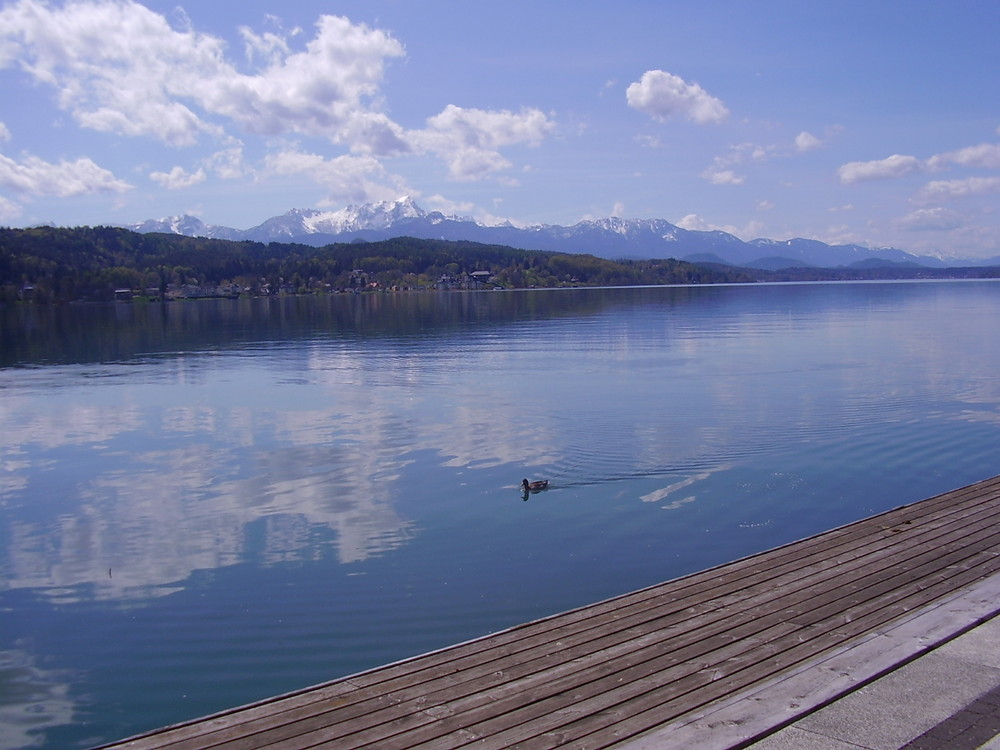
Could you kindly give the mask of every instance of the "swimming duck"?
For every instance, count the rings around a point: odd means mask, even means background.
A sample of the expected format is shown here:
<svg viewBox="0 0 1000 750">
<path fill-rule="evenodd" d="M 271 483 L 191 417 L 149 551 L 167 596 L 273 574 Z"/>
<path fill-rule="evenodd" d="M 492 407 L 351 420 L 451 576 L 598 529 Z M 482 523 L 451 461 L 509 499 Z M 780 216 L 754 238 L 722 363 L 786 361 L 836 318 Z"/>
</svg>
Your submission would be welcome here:
<svg viewBox="0 0 1000 750">
<path fill-rule="evenodd" d="M 521 486 L 524 493 L 531 492 L 537 492 L 546 489 L 548 485 L 548 480 L 539 480 L 530 482 L 526 478 L 522 480 Z"/>
</svg>

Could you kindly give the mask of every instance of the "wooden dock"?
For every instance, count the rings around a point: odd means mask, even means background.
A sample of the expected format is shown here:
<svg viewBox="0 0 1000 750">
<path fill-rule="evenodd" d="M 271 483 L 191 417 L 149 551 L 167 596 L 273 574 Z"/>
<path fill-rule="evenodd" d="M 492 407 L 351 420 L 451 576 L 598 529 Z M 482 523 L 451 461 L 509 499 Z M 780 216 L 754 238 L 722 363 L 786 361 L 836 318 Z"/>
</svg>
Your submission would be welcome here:
<svg viewBox="0 0 1000 750">
<path fill-rule="evenodd" d="M 106 746 L 118 750 L 186 750 L 266 748 L 510 748 L 725 748 L 742 746 L 1000 612 L 1000 476 L 735 562 L 404 661 Z"/>
</svg>

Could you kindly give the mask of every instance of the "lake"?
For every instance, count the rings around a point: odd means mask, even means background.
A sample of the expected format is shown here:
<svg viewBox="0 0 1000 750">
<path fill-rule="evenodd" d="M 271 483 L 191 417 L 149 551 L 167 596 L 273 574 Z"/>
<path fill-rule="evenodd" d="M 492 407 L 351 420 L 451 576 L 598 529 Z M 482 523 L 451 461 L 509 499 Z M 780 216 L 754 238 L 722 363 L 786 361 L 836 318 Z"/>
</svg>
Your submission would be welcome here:
<svg viewBox="0 0 1000 750">
<path fill-rule="evenodd" d="M 0 747 L 84 748 L 380 665 L 748 555 L 1000 473 L 1000 282 L 971 281 L 679 287 L 372 295 L 0 309 Z M 551 480 L 547 491 L 522 497 L 521 478 Z"/>
</svg>

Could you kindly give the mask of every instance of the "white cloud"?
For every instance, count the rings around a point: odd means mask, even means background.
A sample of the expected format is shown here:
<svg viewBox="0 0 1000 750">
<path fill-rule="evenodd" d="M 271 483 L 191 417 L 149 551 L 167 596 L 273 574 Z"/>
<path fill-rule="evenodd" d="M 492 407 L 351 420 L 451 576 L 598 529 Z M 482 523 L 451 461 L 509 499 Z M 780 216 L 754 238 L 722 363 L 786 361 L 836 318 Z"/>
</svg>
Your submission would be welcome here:
<svg viewBox="0 0 1000 750">
<path fill-rule="evenodd" d="M 7 222 L 12 221 L 20 217 L 23 213 L 23 209 L 21 205 L 0 196 L 0 222 Z"/>
<path fill-rule="evenodd" d="M 695 214 L 688 214 L 681 219 L 675 222 L 676 226 L 685 229 L 693 231 L 709 231 L 715 228 L 701 217 Z"/>
<path fill-rule="evenodd" d="M 441 113 L 428 119 L 426 130 L 410 132 L 410 140 L 421 148 L 436 154 L 447 162 L 451 178 L 459 180 L 477 180 L 493 172 L 506 169 L 513 165 L 498 150 L 503 146 L 524 143 L 535 146 L 554 130 L 554 123 L 539 109 L 527 108 L 516 114 L 507 110 L 492 111 L 448 105 Z"/>
<path fill-rule="evenodd" d="M 952 210 L 940 207 L 925 209 L 920 209 L 912 212 L 906 216 L 896 220 L 893 224 L 896 228 L 913 231 L 942 230 L 950 230 L 958 228 L 964 223 L 960 214 Z"/>
<path fill-rule="evenodd" d="M 448 216 L 471 216 L 476 209 L 475 203 L 467 202 L 457 202 L 449 199 L 439 194 L 435 194 L 422 201 L 433 211 L 438 211 Z"/>
<path fill-rule="evenodd" d="M 173 98 L 178 94 L 189 97 L 194 84 L 203 85 L 203 80 L 217 78 L 222 64 L 222 41 L 205 36 L 173 31 L 163 17 L 133 2 L 76 2 L 57 8 L 32 0 L 21 0 L 0 10 L 0 36 L 9 54 L 0 58 L 0 65 L 18 63 L 39 82 L 56 88 L 59 105 L 86 127 L 129 135 L 152 135 L 170 144 L 185 145 L 195 142 L 198 132 L 210 128 L 190 108 Z"/>
<path fill-rule="evenodd" d="M 0 142 L 6 142 L 10 140 L 11 134 L 5 123 L 0 122 Z"/>
<path fill-rule="evenodd" d="M 260 59 L 264 65 L 271 65 L 279 63 L 283 57 L 291 53 L 287 38 L 280 33 L 270 32 L 259 34 L 248 27 L 242 26 L 238 30 L 241 37 L 243 37 L 247 61 L 252 63 Z M 278 19 L 273 16 L 268 16 L 268 20 L 275 24 L 280 26 Z M 297 28 L 292 31 L 292 35 L 296 36 L 302 33 L 301 29 Z"/>
<path fill-rule="evenodd" d="M 0 68 L 15 67 L 56 92 L 58 105 L 84 127 L 118 135 L 151 137 L 177 147 L 194 145 L 206 134 L 226 145 L 192 174 L 178 170 L 154 172 L 151 178 L 169 187 L 186 187 L 203 178 L 205 170 L 229 179 L 247 175 L 241 144 L 229 131 L 235 128 L 254 135 L 275 136 L 294 134 L 324 138 L 357 156 L 391 157 L 419 150 L 443 158 L 453 179 L 475 180 L 513 166 L 500 149 L 514 144 L 537 144 L 554 130 L 554 123 L 540 110 L 527 108 L 518 112 L 469 109 L 451 105 L 429 119 L 424 130 L 406 131 L 381 111 L 380 87 L 388 62 L 405 54 L 403 46 L 387 32 L 332 15 L 320 15 L 311 36 L 300 29 L 282 30 L 276 19 L 268 18 L 273 28 L 265 32 L 239 28 L 247 56 L 242 70 L 227 57 L 227 44 L 219 37 L 195 31 L 185 18 L 173 27 L 165 17 L 132 0 L 80 0 L 58 6 L 39 0 L 19 0 L 0 6 Z M 366 160 L 307 161 L 284 154 L 271 159 L 271 168 L 302 169 L 338 194 L 386 193 L 370 179 L 382 173 L 382 167 Z"/>
<path fill-rule="evenodd" d="M 744 153 L 751 161 L 762 162 L 767 160 L 777 155 L 782 155 L 777 146 L 771 145 L 767 146 L 749 143 L 745 143 L 733 148 L 736 153 Z"/>
<path fill-rule="evenodd" d="M 96 193 L 121 192 L 131 189 L 131 185 L 117 178 L 109 171 L 99 166 L 89 158 L 81 158 L 71 162 L 65 161 L 54 164 L 33 156 L 27 156 L 19 163 L 0 153 L 0 186 L 28 195 L 67 197 Z"/>
<path fill-rule="evenodd" d="M 352 203 L 361 203 L 395 199 L 407 192 L 399 179 L 388 175 L 382 164 L 375 157 L 346 155 L 327 160 L 321 155 L 288 149 L 266 157 L 266 165 L 271 173 L 278 175 L 302 175 L 323 186 L 328 192 L 327 201 L 344 201 Z"/>
<path fill-rule="evenodd" d="M 317 23 L 316 36 L 306 44 L 304 51 L 289 54 L 277 45 L 273 45 L 270 65 L 257 76 L 239 75 L 230 69 L 201 88 L 197 96 L 206 108 L 240 122 L 250 131 L 263 134 L 296 133 L 324 136 L 336 142 L 346 142 L 353 148 L 370 153 L 383 154 L 404 152 L 408 148 L 400 136 L 401 129 L 383 114 L 373 109 L 370 100 L 377 94 L 387 60 L 405 54 L 402 45 L 385 32 L 335 16 L 322 16 Z"/>
<path fill-rule="evenodd" d="M 206 174 L 202 168 L 193 173 L 188 172 L 179 166 L 175 166 L 169 173 L 159 172 L 153 172 L 149 175 L 151 179 L 157 182 L 166 188 L 172 190 L 185 188 L 203 182 L 206 178 Z"/>
<path fill-rule="evenodd" d="M 1000 144 L 989 144 L 985 143 L 930 157 L 928 163 L 931 169 L 940 169 L 949 164 L 954 164 L 962 166 L 995 169 L 1000 169 Z"/>
<path fill-rule="evenodd" d="M 368 153 L 396 153 L 407 150 L 398 127 L 372 106 L 387 60 L 404 54 L 402 45 L 386 33 L 333 16 L 320 16 L 314 36 L 301 51 L 293 52 L 287 38 L 242 31 L 249 50 L 267 65 L 257 74 L 242 74 L 225 57 L 225 42 L 210 35 L 172 28 L 164 17 L 130 0 L 85 0 L 56 8 L 34 0 L 21 0 L 0 9 L 0 67 L 18 64 L 38 81 L 56 88 L 59 104 L 87 128 L 131 136 L 151 136 L 178 147 L 194 144 L 202 132 L 221 133 L 217 117 L 261 134 L 300 133 L 324 137 Z"/>
<path fill-rule="evenodd" d="M 236 144 L 215 153 L 207 161 L 207 165 L 220 179 L 237 179 L 243 177 L 247 172 L 244 162 L 243 147 L 241 143 Z"/>
<path fill-rule="evenodd" d="M 651 70 L 644 73 L 639 81 L 633 83 L 627 88 L 626 95 L 628 105 L 651 116 L 656 120 L 665 121 L 675 116 L 680 116 L 699 124 L 716 123 L 725 120 L 729 112 L 721 100 L 708 94 L 701 86 L 695 83 L 688 83 L 678 76 L 661 70 Z"/>
<path fill-rule="evenodd" d="M 745 181 L 745 176 L 736 174 L 733 170 L 725 169 L 721 169 L 716 165 L 704 171 L 701 176 L 713 184 L 722 185 L 742 185 Z"/>
<path fill-rule="evenodd" d="M 678 227 L 692 231 L 722 231 L 745 240 L 761 237 L 765 229 L 765 225 L 758 221 L 751 221 L 741 228 L 731 225 L 716 225 L 695 214 L 689 214 L 675 223 Z"/>
<path fill-rule="evenodd" d="M 842 165 L 838 170 L 838 174 L 842 183 L 847 184 L 862 181 L 895 178 L 924 169 L 921 161 L 913 156 L 895 154 L 885 159 L 865 162 L 852 162 Z"/>
<path fill-rule="evenodd" d="M 410 152 L 412 148 L 402 128 L 381 113 L 354 111 L 344 124 L 338 141 L 348 143 L 352 151 L 379 156 L 394 156 Z"/>
<path fill-rule="evenodd" d="M 854 226 L 846 224 L 828 226 L 825 232 L 809 235 L 813 238 L 832 245 L 853 244 L 858 244 L 863 245 L 867 244 L 863 234 L 859 234 Z"/>
<path fill-rule="evenodd" d="M 802 131 L 794 140 L 796 151 L 802 152 L 814 150 L 822 146 L 822 141 L 817 137 L 806 131 Z"/>
<path fill-rule="evenodd" d="M 988 194 L 1000 192 L 1000 177 L 989 178 L 971 177 L 964 179 L 941 181 L 933 181 L 926 184 L 916 196 L 917 202 L 933 202 L 957 199 L 975 195 Z"/>
<path fill-rule="evenodd" d="M 714 184 L 725 185 L 740 185 L 746 181 L 746 176 L 737 172 L 734 167 L 749 163 L 762 163 L 775 158 L 788 158 L 807 150 L 818 148 L 822 143 L 819 139 L 804 131 L 795 138 L 793 146 L 787 143 L 766 145 L 746 142 L 731 146 L 726 154 L 715 157 L 711 166 L 701 173 L 701 177 Z"/>
<path fill-rule="evenodd" d="M 700 176 L 713 184 L 724 185 L 739 185 L 745 183 L 745 176 L 738 174 L 731 168 L 741 164 L 749 158 L 755 158 L 751 154 L 760 151 L 762 147 L 758 147 L 751 144 L 743 144 L 731 147 L 728 154 L 715 157 L 711 166 L 702 172 Z"/>
<path fill-rule="evenodd" d="M 896 154 L 884 159 L 865 162 L 851 162 L 840 167 L 838 173 L 842 182 L 846 184 L 867 180 L 897 178 L 914 172 L 929 171 L 939 171 L 953 165 L 977 168 L 1000 169 L 1000 144 L 984 143 L 948 152 L 934 155 L 924 161 L 913 156 Z"/>
<path fill-rule="evenodd" d="M 482 209 L 471 202 L 458 202 L 448 199 L 438 193 L 421 200 L 422 205 L 426 205 L 431 210 L 438 211 L 447 216 L 455 216 L 473 219 L 481 224 L 488 226 L 497 226 L 509 224 L 519 226 L 525 226 L 504 216 L 497 215 Z M 503 203 L 502 199 L 493 199 L 497 207 Z"/>
</svg>

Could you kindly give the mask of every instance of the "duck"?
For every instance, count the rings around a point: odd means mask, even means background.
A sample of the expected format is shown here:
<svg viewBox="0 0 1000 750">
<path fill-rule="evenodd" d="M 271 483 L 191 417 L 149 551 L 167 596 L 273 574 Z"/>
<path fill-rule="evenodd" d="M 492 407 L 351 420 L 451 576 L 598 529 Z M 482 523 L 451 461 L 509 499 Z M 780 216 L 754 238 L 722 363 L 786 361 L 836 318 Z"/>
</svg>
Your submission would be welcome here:
<svg viewBox="0 0 1000 750">
<path fill-rule="evenodd" d="M 530 482 L 526 478 L 522 480 L 521 487 L 524 492 L 537 492 L 546 489 L 549 483 L 549 480 L 539 480 Z"/>
</svg>

